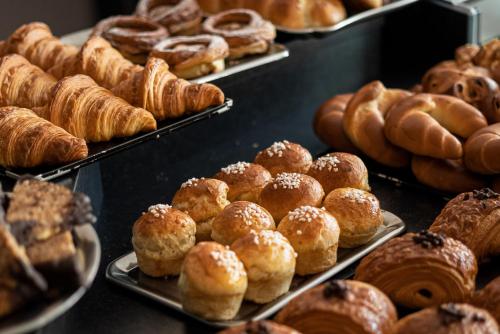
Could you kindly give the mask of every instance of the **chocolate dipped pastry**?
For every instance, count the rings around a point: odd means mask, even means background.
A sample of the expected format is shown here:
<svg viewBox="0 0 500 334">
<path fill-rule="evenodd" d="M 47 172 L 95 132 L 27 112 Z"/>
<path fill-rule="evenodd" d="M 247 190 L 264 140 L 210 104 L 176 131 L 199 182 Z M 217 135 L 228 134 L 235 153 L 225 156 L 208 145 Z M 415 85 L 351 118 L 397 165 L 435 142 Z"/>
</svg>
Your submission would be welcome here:
<svg viewBox="0 0 500 334">
<path fill-rule="evenodd" d="M 254 163 L 261 165 L 271 173 L 273 177 L 280 173 L 286 172 L 289 173 L 300 173 L 304 174 L 307 173 L 313 161 L 311 154 L 307 149 L 296 143 L 290 142 L 286 140 L 275 142 L 270 146 L 260 152 L 256 155 Z"/>
<path fill-rule="evenodd" d="M 490 282 L 482 289 L 475 294 L 473 298 L 471 303 L 476 306 L 489 311 L 496 321 L 500 324 L 500 276 L 499 276 Z"/>
<path fill-rule="evenodd" d="M 431 231 L 437 233 L 441 233 L 462 242 L 473 251 L 476 257 L 480 260 L 488 256 L 500 254 L 500 195 L 488 188 L 460 194 L 449 202 L 446 205 L 429 229 Z"/>
<path fill-rule="evenodd" d="M 170 71 L 180 78 L 191 79 L 214 73 L 220 72 L 225 69 L 225 59 L 229 54 L 229 47 L 224 39 L 220 36 L 206 35 L 170 37 L 155 45 L 150 56 L 165 60 L 169 66 Z"/>
<path fill-rule="evenodd" d="M 300 334 L 299 332 L 291 328 L 277 323 L 269 320 L 260 320 L 258 321 L 251 321 L 241 325 L 229 328 L 219 332 L 218 334 Z"/>
<path fill-rule="evenodd" d="M 446 236 L 427 231 L 416 233 L 408 233 L 401 237 L 395 238 L 376 249 L 363 259 L 356 270 L 355 279 L 372 284 L 388 295 L 395 303 L 412 308 L 423 308 L 449 302 L 461 302 L 466 301 L 471 297 L 475 287 L 475 280 L 477 272 L 477 263 L 473 252 L 459 241 Z"/>
<path fill-rule="evenodd" d="M 248 55 L 267 53 L 276 36 L 276 31 L 272 23 L 263 19 L 258 13 L 252 10 L 244 9 L 232 9 L 209 17 L 203 24 L 203 31 L 208 34 L 220 36 L 224 38 L 229 46 L 229 58 L 234 59 L 238 59 Z"/>
<path fill-rule="evenodd" d="M 366 334 L 378 333 L 383 334 L 393 333 L 392 329 L 397 320 L 396 309 L 387 296 L 375 287 L 365 283 L 351 280 L 333 280 L 307 291 L 294 299 L 276 316 L 275 321 L 294 328 L 303 333 L 326 334 L 334 333 L 339 334 L 349 333 Z"/>
<path fill-rule="evenodd" d="M 100 36 L 109 41 L 113 47 L 120 51 L 123 56 L 133 62 L 139 64 L 145 64 L 149 54 L 155 45 L 169 36 L 167 29 L 157 23 L 138 16 L 112 16 L 101 21 L 96 25 L 90 37 L 96 36 Z"/>
<path fill-rule="evenodd" d="M 422 333 L 443 334 L 495 334 L 499 332 L 498 326 L 495 321 L 487 311 L 472 306 L 467 304 L 459 304 L 449 303 L 434 307 L 425 309 L 407 316 L 398 321 L 394 333 L 399 334 L 418 334 Z"/>
</svg>

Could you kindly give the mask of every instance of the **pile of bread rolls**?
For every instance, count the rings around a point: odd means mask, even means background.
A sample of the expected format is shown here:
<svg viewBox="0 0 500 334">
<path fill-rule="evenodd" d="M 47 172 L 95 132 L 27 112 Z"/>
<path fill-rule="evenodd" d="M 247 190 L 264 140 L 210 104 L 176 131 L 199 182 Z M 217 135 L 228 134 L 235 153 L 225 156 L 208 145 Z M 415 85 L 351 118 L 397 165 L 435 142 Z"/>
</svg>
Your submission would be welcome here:
<svg viewBox="0 0 500 334">
<path fill-rule="evenodd" d="M 253 163 L 239 162 L 223 168 L 211 178 L 193 178 L 183 183 L 174 196 L 170 205 L 162 204 L 151 206 L 134 224 L 132 241 L 140 270 L 151 277 L 180 276 L 178 281 L 183 307 L 186 311 L 210 320 L 228 320 L 236 317 L 243 299 L 258 303 L 267 303 L 286 293 L 289 289 L 294 275 L 309 275 L 324 271 L 336 265 L 338 248 L 353 248 L 369 242 L 384 222 L 378 199 L 370 192 L 367 169 L 361 159 L 349 153 L 332 153 L 314 160 L 308 150 L 297 144 L 285 140 L 275 143 L 258 153 Z"/>
<path fill-rule="evenodd" d="M 411 166 L 414 175 L 421 183 L 443 191 L 457 193 L 490 186 L 498 191 L 500 186 L 500 92 L 498 84 L 500 80 L 500 41 L 496 39 L 482 46 L 466 45 L 457 49 L 455 60 L 445 61 L 430 69 L 424 76 L 421 83 L 410 91 L 386 88 L 380 81 L 369 83 L 353 94 L 338 95 L 324 103 L 317 111 L 314 122 L 314 129 L 320 139 L 337 150 L 355 153 L 361 152 L 381 164 L 396 168 Z"/>
</svg>

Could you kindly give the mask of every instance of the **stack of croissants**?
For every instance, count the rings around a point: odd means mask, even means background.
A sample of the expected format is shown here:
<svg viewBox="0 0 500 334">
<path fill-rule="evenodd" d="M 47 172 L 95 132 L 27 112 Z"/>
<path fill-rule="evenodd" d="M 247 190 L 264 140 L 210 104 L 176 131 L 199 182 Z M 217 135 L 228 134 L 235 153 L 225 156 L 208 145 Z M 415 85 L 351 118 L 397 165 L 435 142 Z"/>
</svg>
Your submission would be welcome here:
<svg viewBox="0 0 500 334">
<path fill-rule="evenodd" d="M 386 88 L 380 81 L 371 82 L 353 94 L 338 95 L 327 101 L 317 111 L 314 122 L 315 131 L 320 139 L 337 150 L 355 153 L 363 153 L 382 165 L 399 168 L 411 165 L 412 172 L 420 182 L 442 191 L 457 193 L 490 186 L 496 191 L 500 190 L 500 142 L 500 41 L 495 39 L 482 46 L 466 45 L 457 49 L 455 60 L 444 61 L 429 70 L 424 76 L 421 83 L 410 91 Z"/>
<path fill-rule="evenodd" d="M 125 58 L 104 39 L 98 36 L 92 37 L 79 49 L 73 46 L 64 44 L 52 34 L 48 26 L 42 23 L 30 23 L 20 27 L 5 41 L 0 43 L 0 154 L 0 165 L 7 167 L 19 167 L 26 168 L 44 165 L 55 165 L 83 159 L 88 156 L 87 142 L 97 142 L 108 141 L 116 137 L 128 137 L 143 132 L 155 131 L 158 121 L 179 117 L 187 113 L 199 112 L 211 106 L 221 105 L 224 101 L 224 93 L 217 87 L 210 84 L 193 84 L 178 78 L 169 71 L 169 67 L 163 60 L 151 57 L 144 66 L 135 65 Z"/>
</svg>

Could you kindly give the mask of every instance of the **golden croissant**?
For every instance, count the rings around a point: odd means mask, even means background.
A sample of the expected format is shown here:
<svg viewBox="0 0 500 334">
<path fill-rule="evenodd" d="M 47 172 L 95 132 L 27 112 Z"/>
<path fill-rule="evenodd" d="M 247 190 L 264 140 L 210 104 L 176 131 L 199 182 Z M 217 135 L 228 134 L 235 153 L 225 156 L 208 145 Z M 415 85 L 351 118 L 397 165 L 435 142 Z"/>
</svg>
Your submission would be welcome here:
<svg viewBox="0 0 500 334">
<path fill-rule="evenodd" d="M 148 132 L 156 129 L 156 122 L 152 114 L 142 108 L 135 108 L 122 99 L 113 95 L 110 91 L 97 85 L 90 77 L 83 75 L 78 75 L 71 77 L 67 77 L 59 81 L 52 91 L 52 97 L 50 102 L 47 106 L 33 109 L 38 115 L 61 127 L 73 135 L 91 142 L 107 141 L 115 137 L 129 137 L 141 132 Z"/>
<path fill-rule="evenodd" d="M 22 167 L 27 168 L 42 165 L 48 165 L 65 163 L 86 158 L 88 154 L 87 146 L 84 140 L 74 137 L 61 128 L 39 117 L 30 110 L 16 107 L 4 107 L 0 109 L 0 165 L 8 167 Z"/>
<path fill-rule="evenodd" d="M 46 105 L 49 102 L 51 91 L 56 83 L 56 79 L 28 61 L 22 56 L 16 54 L 13 54 L 2 57 L 0 61 L 0 106 L 16 106 L 26 108 L 32 108 Z"/>
</svg>

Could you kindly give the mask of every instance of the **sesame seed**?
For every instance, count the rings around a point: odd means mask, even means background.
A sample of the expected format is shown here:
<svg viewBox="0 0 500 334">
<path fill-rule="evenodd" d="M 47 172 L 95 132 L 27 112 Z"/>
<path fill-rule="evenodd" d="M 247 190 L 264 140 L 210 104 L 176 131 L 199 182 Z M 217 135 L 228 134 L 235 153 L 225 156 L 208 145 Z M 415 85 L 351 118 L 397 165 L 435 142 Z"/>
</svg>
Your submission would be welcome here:
<svg viewBox="0 0 500 334">
<path fill-rule="evenodd" d="M 163 217 L 171 207 L 170 205 L 164 204 L 155 204 L 157 205 L 153 205 L 148 208 L 148 212 L 152 214 L 156 218 Z"/>
<path fill-rule="evenodd" d="M 276 176 L 276 177 L 273 182 L 273 188 L 276 189 L 279 187 L 283 189 L 298 189 L 301 183 L 302 179 L 302 175 L 297 173 L 281 173 Z"/>
<path fill-rule="evenodd" d="M 188 180 L 181 185 L 181 188 L 192 187 L 193 187 L 197 186 L 199 181 L 202 180 L 204 180 L 203 176 L 202 178 L 192 178 Z"/>
<path fill-rule="evenodd" d="M 321 212 L 318 208 L 310 206 L 302 206 L 288 213 L 288 218 L 291 222 L 295 220 L 301 222 L 308 223 L 312 222 L 313 219 L 315 219 L 320 216 Z M 297 231 L 297 234 L 301 234 L 302 232 Z"/>
<path fill-rule="evenodd" d="M 237 280 L 241 277 L 246 276 L 246 271 L 245 273 L 242 263 L 238 259 L 235 253 L 227 248 L 229 248 L 228 246 L 224 251 L 217 249 L 210 252 L 210 257 L 214 260 L 216 265 L 224 268 L 229 275 L 231 280 Z"/>
<path fill-rule="evenodd" d="M 221 169 L 221 171 L 228 175 L 233 174 L 243 174 L 245 171 L 250 165 L 250 163 L 246 162 L 238 162 L 234 164 L 233 164 Z"/>
<path fill-rule="evenodd" d="M 319 158 L 315 161 L 311 167 L 312 169 L 319 170 L 327 169 L 328 171 L 332 171 L 336 172 L 340 171 L 337 164 L 341 162 L 336 156 L 324 156 Z"/>
<path fill-rule="evenodd" d="M 236 210 L 235 215 L 235 217 L 240 218 L 242 219 L 245 224 L 249 226 L 253 225 L 254 220 L 263 219 L 264 219 L 268 218 L 267 214 L 263 211 L 263 209 L 254 203 L 250 203 L 242 209 Z"/>
<path fill-rule="evenodd" d="M 282 140 L 284 141 L 275 142 L 268 148 L 266 150 L 267 155 L 270 157 L 276 156 L 281 157 L 283 156 L 284 151 L 290 148 L 290 143 L 286 140 Z"/>
</svg>

